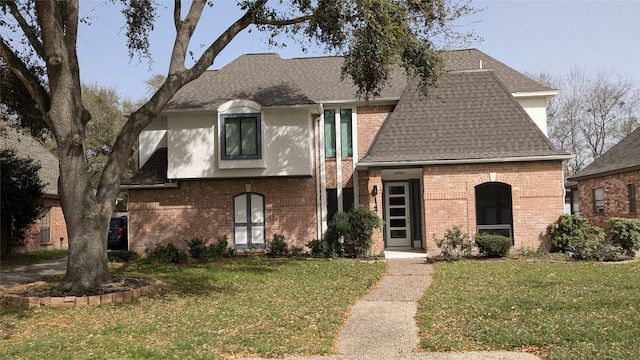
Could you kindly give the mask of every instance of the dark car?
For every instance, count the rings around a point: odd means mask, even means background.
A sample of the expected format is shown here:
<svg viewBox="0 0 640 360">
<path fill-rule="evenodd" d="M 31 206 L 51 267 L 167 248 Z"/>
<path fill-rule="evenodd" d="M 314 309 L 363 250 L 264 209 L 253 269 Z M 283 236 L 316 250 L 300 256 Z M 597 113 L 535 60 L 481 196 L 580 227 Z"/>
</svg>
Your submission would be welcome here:
<svg viewBox="0 0 640 360">
<path fill-rule="evenodd" d="M 108 238 L 108 250 L 128 250 L 128 242 L 127 219 L 126 215 L 121 217 L 117 217 L 111 218 L 110 223 Z"/>
</svg>

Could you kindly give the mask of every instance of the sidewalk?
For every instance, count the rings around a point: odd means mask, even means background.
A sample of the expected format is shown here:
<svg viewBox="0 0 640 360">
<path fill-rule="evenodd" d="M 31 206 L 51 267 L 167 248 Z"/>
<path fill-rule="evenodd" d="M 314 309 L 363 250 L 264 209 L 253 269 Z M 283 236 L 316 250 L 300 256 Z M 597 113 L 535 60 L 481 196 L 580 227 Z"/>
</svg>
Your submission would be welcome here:
<svg viewBox="0 0 640 360">
<path fill-rule="evenodd" d="M 426 360 L 538 360 L 537 356 L 528 353 L 500 351 L 492 352 L 436 353 L 418 352 L 419 343 L 418 328 L 415 322 L 415 317 L 417 310 L 417 302 L 431 283 L 433 274 L 433 267 L 422 258 L 388 259 L 389 271 L 376 288 L 355 304 L 351 310 L 349 316 L 340 333 L 336 349 L 339 355 L 305 357 L 301 356 L 287 357 L 288 360 L 320 359 L 331 360 L 383 360 L 391 359 Z"/>
<path fill-rule="evenodd" d="M 8 285 L 35 282 L 46 276 L 56 275 L 65 273 L 67 265 L 67 257 L 47 263 L 43 263 L 24 266 L 0 270 L 0 285 Z"/>
</svg>

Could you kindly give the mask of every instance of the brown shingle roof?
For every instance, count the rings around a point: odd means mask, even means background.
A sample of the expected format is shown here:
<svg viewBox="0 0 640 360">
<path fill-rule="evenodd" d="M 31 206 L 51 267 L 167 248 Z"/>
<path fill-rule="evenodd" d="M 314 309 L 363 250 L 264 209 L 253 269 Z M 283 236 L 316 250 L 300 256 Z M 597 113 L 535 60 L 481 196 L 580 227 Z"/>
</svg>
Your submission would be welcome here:
<svg viewBox="0 0 640 360">
<path fill-rule="evenodd" d="M 488 161 L 513 158 L 559 156 L 569 156 L 566 152 L 555 149 L 549 141 L 499 80 L 496 72 L 485 70 L 453 72 L 444 77 L 429 99 L 425 99 L 414 80 L 407 88 L 391 116 L 384 123 L 367 155 L 362 159 L 362 163 L 376 163 L 383 166 L 385 162 L 438 162 L 476 160 Z"/>
<path fill-rule="evenodd" d="M 134 185 L 140 186 L 151 185 L 160 185 L 168 183 L 167 172 L 168 165 L 167 148 L 160 148 L 155 151 L 143 166 L 136 173 L 132 178 L 122 181 L 121 185 L 127 186 Z"/>
<path fill-rule="evenodd" d="M 17 130 L 3 121 L 0 125 L 0 148 L 5 149 L 13 149 L 19 157 L 32 159 L 34 163 L 40 165 L 39 176 L 41 181 L 46 184 L 43 191 L 45 195 L 54 196 L 58 195 L 58 185 L 59 170 L 58 159 L 43 146 L 28 134 L 24 134 L 21 130 Z"/>
<path fill-rule="evenodd" d="M 569 180 L 583 180 L 591 178 L 638 170 L 640 167 L 640 127 L 633 132 L 614 146 L 593 162 L 582 170 L 570 177 Z"/>
<path fill-rule="evenodd" d="M 219 70 L 205 72 L 202 76 L 183 87 L 167 105 L 166 110 L 196 109 L 214 110 L 224 102 L 235 99 L 245 99 L 252 100 L 264 106 L 306 105 L 332 101 L 357 100 L 356 88 L 350 79 L 341 80 L 341 68 L 344 59 L 340 57 L 318 57 L 283 59 L 277 54 L 247 54 L 239 57 Z M 549 91 L 554 90 L 533 80 L 482 52 L 475 49 L 448 51 L 441 53 L 448 69 L 452 71 L 479 69 L 481 60 L 483 69 L 493 69 L 495 74 L 512 93 L 523 92 Z M 393 75 L 388 85 L 377 98 L 388 98 L 399 99 L 408 81 L 402 71 L 398 70 Z"/>
</svg>

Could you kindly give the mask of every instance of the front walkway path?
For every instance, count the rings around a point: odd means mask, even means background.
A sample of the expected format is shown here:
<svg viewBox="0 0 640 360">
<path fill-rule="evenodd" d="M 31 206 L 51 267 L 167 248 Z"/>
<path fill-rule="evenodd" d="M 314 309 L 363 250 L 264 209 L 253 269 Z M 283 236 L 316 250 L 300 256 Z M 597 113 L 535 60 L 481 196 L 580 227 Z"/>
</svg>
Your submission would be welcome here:
<svg viewBox="0 0 640 360">
<path fill-rule="evenodd" d="M 338 355 L 306 357 L 302 356 L 288 357 L 289 360 L 318 359 L 335 360 L 383 360 L 391 359 L 424 360 L 538 360 L 537 356 L 528 353 L 499 351 L 491 352 L 437 353 L 416 352 L 419 345 L 418 327 L 415 322 L 418 301 L 431 283 L 433 274 L 433 267 L 422 257 L 406 259 L 395 258 L 389 259 L 389 272 L 380 282 L 378 286 L 356 303 L 350 311 L 349 316 L 339 335 L 337 346 Z"/>
</svg>

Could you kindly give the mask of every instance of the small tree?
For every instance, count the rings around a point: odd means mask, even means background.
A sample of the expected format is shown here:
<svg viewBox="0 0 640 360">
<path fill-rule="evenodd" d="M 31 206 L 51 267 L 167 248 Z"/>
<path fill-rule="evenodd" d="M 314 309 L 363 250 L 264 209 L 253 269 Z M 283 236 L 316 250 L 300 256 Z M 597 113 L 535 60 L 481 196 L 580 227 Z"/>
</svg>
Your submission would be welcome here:
<svg viewBox="0 0 640 360">
<path fill-rule="evenodd" d="M 44 184 L 40 180 L 38 173 L 40 166 L 33 163 L 32 159 L 19 158 L 13 149 L 1 149 L 0 154 L 1 196 L 0 194 L 2 234 L 2 253 L 7 254 L 16 248 L 25 245 L 26 232 L 38 216 L 42 206 L 41 199 L 43 195 Z"/>
<path fill-rule="evenodd" d="M 330 223 L 325 235 L 325 239 L 329 255 L 341 255 L 344 253 L 351 256 L 364 257 L 370 256 L 373 242 L 372 238 L 374 229 L 382 227 L 383 223 L 374 211 L 366 208 L 353 208 L 347 212 L 337 213 Z"/>
</svg>

